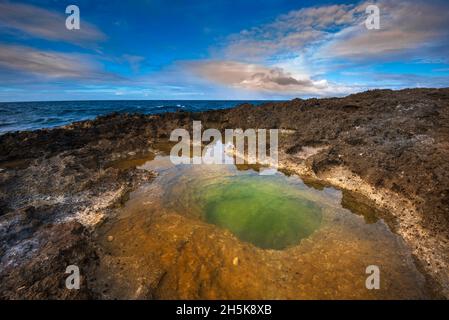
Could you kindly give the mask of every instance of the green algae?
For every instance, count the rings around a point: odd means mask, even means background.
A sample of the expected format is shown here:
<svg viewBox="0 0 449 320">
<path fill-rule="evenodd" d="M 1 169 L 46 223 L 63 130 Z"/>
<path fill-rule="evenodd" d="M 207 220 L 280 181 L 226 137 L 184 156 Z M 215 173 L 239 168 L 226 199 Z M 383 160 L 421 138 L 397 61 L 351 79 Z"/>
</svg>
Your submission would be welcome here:
<svg viewBox="0 0 449 320">
<path fill-rule="evenodd" d="M 205 221 L 229 230 L 240 239 L 265 249 L 282 249 L 296 244 L 314 232 L 320 225 L 322 216 L 320 207 L 314 203 L 293 193 L 290 187 L 277 179 L 269 179 L 262 177 L 247 175 L 229 178 L 221 183 L 212 185 L 202 191 L 201 201 L 203 205 L 202 216 Z"/>
</svg>

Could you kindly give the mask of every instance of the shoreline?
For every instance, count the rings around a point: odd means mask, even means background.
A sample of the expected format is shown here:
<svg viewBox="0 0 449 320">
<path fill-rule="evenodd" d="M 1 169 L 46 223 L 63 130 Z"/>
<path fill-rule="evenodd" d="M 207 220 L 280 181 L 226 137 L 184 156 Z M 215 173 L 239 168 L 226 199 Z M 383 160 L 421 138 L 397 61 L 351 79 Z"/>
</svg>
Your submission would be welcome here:
<svg viewBox="0 0 449 320">
<path fill-rule="evenodd" d="M 280 162 L 283 167 L 301 176 L 308 176 L 331 185 L 363 195 L 389 214 L 394 222 L 390 227 L 406 241 L 423 271 L 432 281 L 435 289 L 449 299 L 449 277 L 447 273 L 449 261 L 449 162 L 449 89 L 412 89 L 399 91 L 375 90 L 341 98 L 294 100 L 287 102 L 268 103 L 256 107 L 246 104 L 230 109 L 197 113 L 181 112 L 155 115 L 115 114 L 52 129 L 11 133 L 0 136 L 0 217 L 1 245 L 0 249 L 1 283 L 0 298 L 82 298 L 95 297 L 89 287 L 75 293 L 66 291 L 60 283 L 64 276 L 49 276 L 68 263 L 90 261 L 88 275 L 95 269 L 95 262 L 102 256 L 91 237 L 96 227 L 113 214 L 115 208 L 125 201 L 129 192 L 153 178 L 152 174 L 135 168 L 119 169 L 108 167 L 110 163 L 122 159 L 137 158 L 153 150 L 154 145 L 167 140 L 172 129 L 181 127 L 191 131 L 192 120 L 201 120 L 205 128 L 280 128 L 286 133 L 280 139 Z"/>
</svg>

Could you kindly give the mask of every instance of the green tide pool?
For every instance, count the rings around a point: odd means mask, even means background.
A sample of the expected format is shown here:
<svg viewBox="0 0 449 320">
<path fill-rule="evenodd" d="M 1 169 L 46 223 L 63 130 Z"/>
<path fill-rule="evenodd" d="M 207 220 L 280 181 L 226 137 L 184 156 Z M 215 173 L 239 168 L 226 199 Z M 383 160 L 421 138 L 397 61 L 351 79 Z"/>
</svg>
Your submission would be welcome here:
<svg viewBox="0 0 449 320">
<path fill-rule="evenodd" d="M 215 184 L 203 190 L 200 199 L 203 203 L 202 218 L 208 222 L 227 229 L 244 241 L 249 242 L 261 248 L 274 249 L 282 249 L 296 244 L 302 239 L 307 237 L 320 226 L 322 216 L 320 207 L 308 200 L 290 191 L 290 187 L 277 180 L 262 176 L 246 175 L 228 178 L 221 183 Z"/>
</svg>

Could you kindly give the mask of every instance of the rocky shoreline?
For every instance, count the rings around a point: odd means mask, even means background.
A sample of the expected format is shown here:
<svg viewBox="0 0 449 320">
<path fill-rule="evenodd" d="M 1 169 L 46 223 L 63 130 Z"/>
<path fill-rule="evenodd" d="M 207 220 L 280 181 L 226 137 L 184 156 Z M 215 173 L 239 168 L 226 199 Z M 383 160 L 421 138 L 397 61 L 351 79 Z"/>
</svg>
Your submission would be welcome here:
<svg viewBox="0 0 449 320">
<path fill-rule="evenodd" d="M 400 91 L 375 90 L 340 98 L 296 100 L 280 103 L 268 103 L 261 106 L 241 105 L 233 109 L 198 113 L 177 112 L 158 115 L 114 114 L 58 128 L 4 134 L 0 139 L 0 299 L 66 299 L 105 298 L 101 291 L 96 290 L 95 272 L 106 257 L 94 237 L 96 229 L 111 217 L 130 192 L 154 177 L 151 172 L 139 170 L 132 166 L 120 168 L 112 164 L 123 159 L 130 160 L 144 158 L 157 149 L 157 145 L 167 141 L 172 129 L 183 127 L 191 131 L 192 120 L 201 120 L 204 128 L 278 128 L 283 130 L 280 139 L 280 162 L 283 169 L 362 195 L 386 213 L 385 219 L 393 230 L 402 237 L 410 248 L 418 265 L 440 297 L 449 298 L 449 147 L 449 89 L 412 89 Z M 66 290 L 65 285 L 65 267 L 72 264 L 84 265 L 82 290 Z M 156 285 L 148 291 L 159 291 Z"/>
</svg>

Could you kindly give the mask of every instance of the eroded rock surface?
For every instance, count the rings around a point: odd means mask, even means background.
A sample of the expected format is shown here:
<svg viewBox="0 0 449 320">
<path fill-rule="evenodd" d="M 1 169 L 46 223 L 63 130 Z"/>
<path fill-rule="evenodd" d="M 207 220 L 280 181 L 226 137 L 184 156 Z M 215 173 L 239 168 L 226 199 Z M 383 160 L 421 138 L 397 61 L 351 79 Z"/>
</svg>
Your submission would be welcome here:
<svg viewBox="0 0 449 320">
<path fill-rule="evenodd" d="M 261 106 L 244 105 L 228 110 L 193 113 L 182 112 L 158 115 L 123 115 L 115 114 L 54 129 L 9 133 L 0 137 L 0 298 L 107 298 L 96 286 L 94 273 L 106 258 L 100 244 L 94 242 L 92 234 L 103 221 L 113 216 L 116 207 L 125 200 L 128 193 L 140 184 L 151 180 L 152 174 L 134 167 L 118 167 L 113 165 L 120 159 L 132 160 L 147 157 L 159 142 L 166 141 L 173 129 L 183 127 L 190 130 L 193 120 L 201 120 L 204 128 L 283 128 L 280 141 L 281 164 L 288 169 L 364 195 L 389 212 L 392 226 L 411 248 L 418 263 L 437 289 L 449 298 L 449 89 L 414 89 L 401 91 L 381 90 L 370 91 L 341 98 L 295 100 L 279 103 L 268 103 Z M 65 267 L 75 262 L 84 263 L 84 290 L 73 292 L 64 289 Z M 145 298 L 168 297 L 163 289 L 174 275 L 154 274 L 154 287 L 142 286 Z M 239 265 L 246 262 L 240 257 Z M 232 259 L 225 262 L 232 265 Z M 242 255 L 236 252 L 233 257 Z"/>
</svg>

